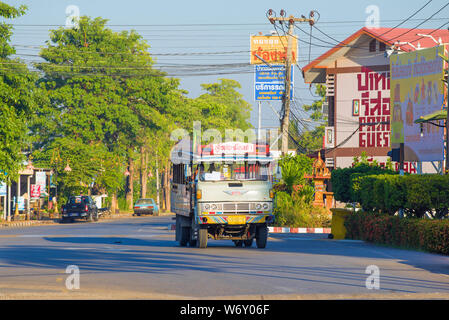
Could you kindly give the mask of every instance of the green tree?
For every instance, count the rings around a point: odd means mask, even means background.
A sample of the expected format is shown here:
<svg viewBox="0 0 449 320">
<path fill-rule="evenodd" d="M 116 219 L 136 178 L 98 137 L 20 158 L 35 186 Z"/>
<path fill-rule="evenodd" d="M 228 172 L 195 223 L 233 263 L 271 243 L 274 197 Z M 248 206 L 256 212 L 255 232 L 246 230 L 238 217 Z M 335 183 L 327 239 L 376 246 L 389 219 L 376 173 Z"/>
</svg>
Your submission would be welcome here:
<svg viewBox="0 0 449 320">
<path fill-rule="evenodd" d="M 202 84 L 201 86 L 206 92 L 191 102 L 195 118 L 202 121 L 202 128 L 207 129 L 216 129 L 224 134 L 224 129 L 240 129 L 244 131 L 252 127 L 249 121 L 250 117 L 251 105 L 243 99 L 243 95 L 236 90 L 242 87 L 237 81 L 229 79 L 219 79 L 220 83 Z"/>
<path fill-rule="evenodd" d="M 47 46 L 39 54 L 46 61 L 35 66 L 44 73 L 38 84 L 45 92 L 49 103 L 44 103 L 38 111 L 30 128 L 35 137 L 33 141 L 35 159 L 44 165 L 52 167 L 57 173 L 57 183 L 65 193 L 86 191 L 88 186 L 93 184 L 95 189 L 128 199 L 127 208 L 133 205 L 133 197 L 146 187 L 146 179 L 142 179 L 142 174 L 156 167 L 156 157 L 160 172 L 169 173 L 169 153 L 175 142 L 170 140 L 171 131 L 178 128 L 191 129 L 194 120 L 201 121 L 206 128 L 240 128 L 244 130 L 250 127 L 249 120 L 250 106 L 238 91 L 240 84 L 233 80 L 221 79 L 219 83 L 202 85 L 206 93 L 195 99 L 187 99 L 185 91 L 179 89 L 179 80 L 169 78 L 152 67 L 154 63 L 148 51 L 149 45 L 134 31 L 115 32 L 105 27 L 106 19 L 81 17 L 79 27 L 52 29 Z M 140 169 L 141 182 L 135 181 Z M 124 171 L 129 170 L 129 175 L 125 178 Z M 72 171 L 65 170 L 68 164 Z"/>
<path fill-rule="evenodd" d="M 12 33 L 12 26 L 4 21 L 0 23 L 0 181 L 15 180 L 25 158 L 24 153 L 28 148 L 27 126 L 30 116 L 36 108 L 36 101 L 38 93 L 34 86 L 34 84 L 37 79 L 36 75 L 28 70 L 27 66 L 20 60 L 9 57 L 15 53 L 15 49 L 9 44 Z M 26 6 L 21 6 L 17 8 L 4 3 L 0 1 L 0 16 L 6 19 L 13 19 L 22 16 L 26 10 Z"/>
<path fill-rule="evenodd" d="M 134 162 L 140 146 L 151 142 L 146 139 L 148 131 L 167 129 L 167 120 L 162 116 L 170 102 L 170 91 L 176 89 L 177 82 L 165 79 L 163 74 L 153 69 L 153 62 L 147 50 L 148 46 L 138 33 L 125 31 L 118 33 L 105 27 L 106 19 L 81 17 L 78 28 L 52 30 L 48 46 L 39 53 L 46 61 L 36 65 L 44 74 L 39 83 L 47 92 L 50 103 L 40 111 L 34 122 L 32 128 L 39 138 L 35 140 L 36 158 L 48 165 L 53 165 L 52 158 L 55 150 L 59 150 L 61 166 L 71 163 L 72 171 L 59 174 L 59 180 L 66 188 L 67 192 L 75 192 L 83 185 L 84 190 L 93 182 L 101 189 L 114 193 L 122 188 L 124 170 Z"/>
</svg>

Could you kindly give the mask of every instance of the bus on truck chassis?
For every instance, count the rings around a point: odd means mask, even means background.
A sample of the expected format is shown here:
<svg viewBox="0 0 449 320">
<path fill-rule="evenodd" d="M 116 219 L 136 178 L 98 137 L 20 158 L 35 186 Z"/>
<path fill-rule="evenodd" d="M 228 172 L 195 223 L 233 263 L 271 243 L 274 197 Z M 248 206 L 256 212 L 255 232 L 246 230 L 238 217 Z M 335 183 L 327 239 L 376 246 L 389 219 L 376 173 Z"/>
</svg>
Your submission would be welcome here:
<svg viewBox="0 0 449 320">
<path fill-rule="evenodd" d="M 171 211 L 176 214 L 176 240 L 183 246 L 206 248 L 209 238 L 217 240 L 231 239 L 237 247 L 248 247 L 252 246 L 254 239 L 258 248 L 266 248 L 268 233 L 268 225 L 274 221 L 273 208 L 272 172 L 273 159 L 270 154 L 269 145 L 233 142 L 205 145 L 198 145 L 193 153 L 192 145 L 190 140 L 182 140 L 173 148 L 171 156 L 173 168 L 173 177 L 171 191 Z"/>
</svg>

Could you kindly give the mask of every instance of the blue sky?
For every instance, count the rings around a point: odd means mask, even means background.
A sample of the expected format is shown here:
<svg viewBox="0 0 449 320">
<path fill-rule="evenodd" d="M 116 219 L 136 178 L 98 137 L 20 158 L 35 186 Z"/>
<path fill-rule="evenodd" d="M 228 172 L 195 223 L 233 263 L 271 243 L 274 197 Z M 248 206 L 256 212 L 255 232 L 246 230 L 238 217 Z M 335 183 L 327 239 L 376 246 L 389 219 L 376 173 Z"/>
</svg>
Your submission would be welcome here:
<svg viewBox="0 0 449 320">
<path fill-rule="evenodd" d="M 258 32 L 268 33 L 272 28 L 264 13 L 271 8 L 278 12 L 283 9 L 289 14 L 299 16 L 303 14 L 307 16 L 310 10 L 317 10 L 322 17 L 317 25 L 322 30 L 337 39 L 341 40 L 363 27 L 368 16 L 365 9 L 373 4 L 379 8 L 381 27 L 393 27 L 430 0 L 394 1 L 362 1 L 358 0 L 336 1 L 327 0 L 308 2 L 295 0 L 259 1 L 174 0 L 169 1 L 119 0 L 22 0 L 6 1 L 6 3 L 14 5 L 24 4 L 29 7 L 28 14 L 12 22 L 17 25 L 12 43 L 20 46 L 17 51 L 25 61 L 35 61 L 39 46 L 44 45 L 48 37 L 49 25 L 64 25 L 66 20 L 66 7 L 70 5 L 79 6 L 80 14 L 95 17 L 100 16 L 109 20 L 109 24 L 113 30 L 135 29 L 147 40 L 151 47 L 151 52 L 157 54 L 172 53 L 235 52 L 231 54 L 212 55 L 158 56 L 158 66 L 166 66 L 170 64 L 212 64 L 245 63 L 249 62 L 249 52 L 238 53 L 238 51 L 249 51 L 249 36 Z M 201 94 L 200 84 L 214 82 L 221 78 L 230 78 L 239 81 L 242 86 L 241 92 L 246 100 L 253 104 L 252 125 L 257 126 L 257 104 L 253 100 L 253 76 L 248 66 L 245 73 L 239 74 L 180 77 L 182 88 L 188 90 L 190 96 L 195 97 Z M 313 99 L 297 68 L 295 78 L 296 113 L 300 113 L 299 106 L 303 103 L 311 103 Z M 448 2 L 444 0 L 434 0 L 413 19 L 426 19 Z M 444 23 L 443 17 L 449 22 L 449 6 L 420 28 L 436 28 Z M 278 125 L 276 117 L 267 104 L 263 104 L 262 127 L 270 127 Z M 307 44 L 300 44 L 300 68 L 307 64 L 309 48 Z M 312 59 L 329 49 L 320 47 L 312 47 Z M 414 27 L 423 20 L 406 22 L 402 27 Z M 323 40 L 332 41 L 319 34 L 313 34 Z M 308 41 L 304 34 L 297 35 Z M 279 104 L 274 104 L 275 108 L 279 109 Z M 303 29 L 308 30 L 307 24 Z"/>
</svg>

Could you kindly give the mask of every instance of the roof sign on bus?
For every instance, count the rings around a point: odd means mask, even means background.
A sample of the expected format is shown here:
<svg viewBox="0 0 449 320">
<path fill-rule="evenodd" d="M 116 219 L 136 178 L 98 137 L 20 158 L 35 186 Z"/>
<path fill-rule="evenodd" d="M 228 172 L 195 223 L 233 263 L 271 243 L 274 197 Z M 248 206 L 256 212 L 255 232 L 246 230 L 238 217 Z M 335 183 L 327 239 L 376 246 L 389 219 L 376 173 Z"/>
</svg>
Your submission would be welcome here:
<svg viewBox="0 0 449 320">
<path fill-rule="evenodd" d="M 255 153 L 255 144 L 244 143 L 238 142 L 226 142 L 228 143 L 214 144 L 213 143 L 212 147 L 213 154 L 219 155 L 223 154 L 228 155 L 228 154 L 237 155 L 242 155 L 250 153 Z"/>
</svg>

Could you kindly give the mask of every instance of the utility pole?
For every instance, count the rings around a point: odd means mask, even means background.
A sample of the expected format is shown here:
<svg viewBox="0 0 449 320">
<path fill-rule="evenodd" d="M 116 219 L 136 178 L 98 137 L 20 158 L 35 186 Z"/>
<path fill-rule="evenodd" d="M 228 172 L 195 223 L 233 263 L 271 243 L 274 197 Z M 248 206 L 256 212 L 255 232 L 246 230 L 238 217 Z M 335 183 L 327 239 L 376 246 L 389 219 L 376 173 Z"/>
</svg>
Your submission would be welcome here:
<svg viewBox="0 0 449 320">
<path fill-rule="evenodd" d="M 296 22 L 308 22 L 311 26 L 315 23 L 313 10 L 310 14 L 308 18 L 303 17 L 299 18 L 292 16 L 287 17 L 285 11 L 281 9 L 280 17 L 273 16 L 273 10 L 268 10 L 268 18 L 273 25 L 278 21 L 281 25 L 284 23 L 288 24 L 287 42 L 287 55 L 285 61 L 286 74 L 285 79 L 285 87 L 283 100 L 281 125 L 282 143 L 281 149 L 283 156 L 288 153 L 289 129 L 290 115 L 290 103 L 292 75 L 291 68 L 292 64 L 293 36 L 294 27 Z"/>
<path fill-rule="evenodd" d="M 258 104 L 258 126 L 257 139 L 258 143 L 260 142 L 261 138 L 261 125 L 262 121 L 261 108 L 261 101 L 259 101 Z"/>
<path fill-rule="evenodd" d="M 159 169 L 158 158 L 158 154 L 156 151 L 156 194 L 156 203 L 158 207 L 158 209 L 160 208 L 160 204 L 159 187 Z"/>
<path fill-rule="evenodd" d="M 449 174 L 449 89 L 445 90 L 447 91 L 446 106 L 447 113 L 446 124 L 445 129 L 446 127 L 446 150 L 445 157 L 446 155 L 445 164 L 445 173 L 446 175 Z"/>
<path fill-rule="evenodd" d="M 444 79 L 443 79 L 446 84 L 445 90 L 442 91 L 444 96 L 444 91 L 446 92 L 446 108 L 447 112 L 446 123 L 445 129 L 446 127 L 446 150 L 445 157 L 446 155 L 445 164 L 445 175 L 449 174 L 449 57 L 447 57 L 446 63 L 448 68 L 445 73 Z"/>
</svg>

